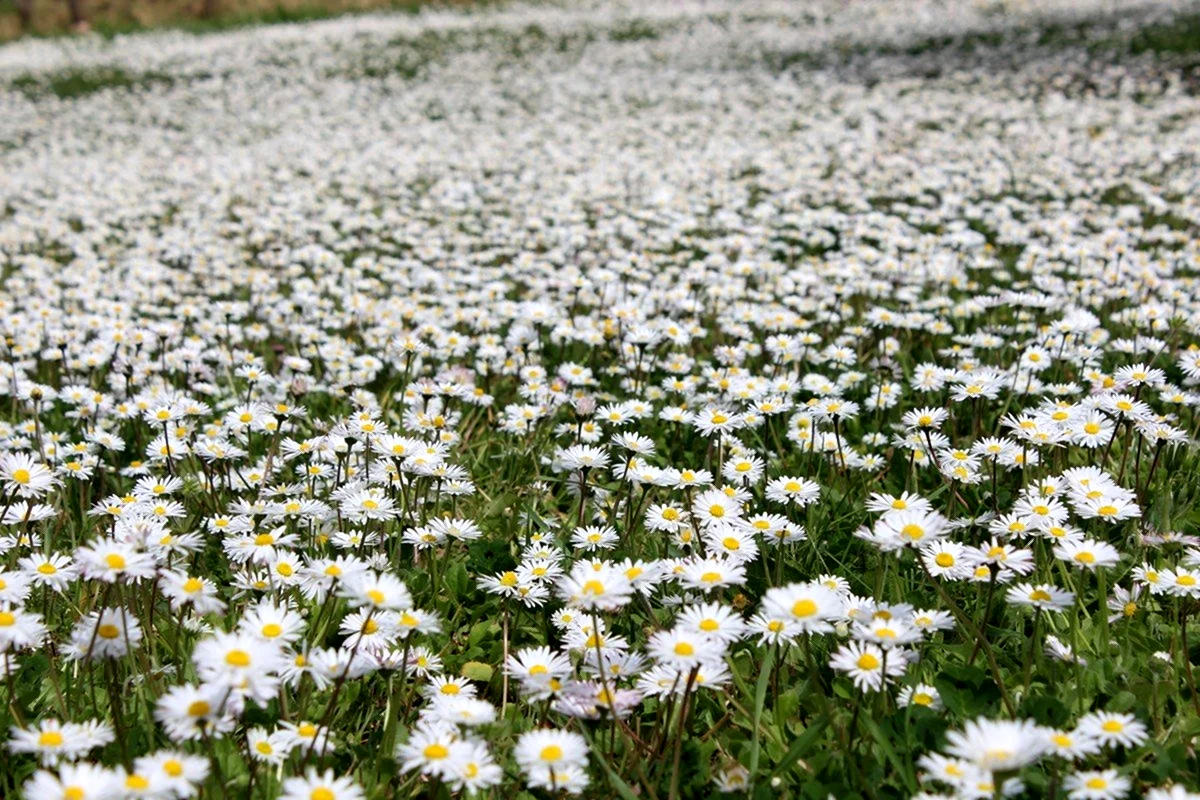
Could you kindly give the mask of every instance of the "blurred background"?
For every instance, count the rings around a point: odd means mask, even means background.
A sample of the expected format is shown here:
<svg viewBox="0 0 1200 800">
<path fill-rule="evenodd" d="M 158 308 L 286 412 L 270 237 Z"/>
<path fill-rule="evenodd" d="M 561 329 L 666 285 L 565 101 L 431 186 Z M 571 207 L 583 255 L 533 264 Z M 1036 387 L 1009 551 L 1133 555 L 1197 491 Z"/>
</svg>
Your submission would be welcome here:
<svg viewBox="0 0 1200 800">
<path fill-rule="evenodd" d="M 173 26 L 202 30 L 256 23 L 296 21 L 326 17 L 346 12 L 376 10 L 414 10 L 429 3 L 424 0 L 0 0 L 0 43 L 26 35 L 52 35 L 73 32 L 94 32 L 113 34 L 163 26 Z M 471 0 L 439 0 L 434 5 L 459 6 L 471 4 Z"/>
</svg>

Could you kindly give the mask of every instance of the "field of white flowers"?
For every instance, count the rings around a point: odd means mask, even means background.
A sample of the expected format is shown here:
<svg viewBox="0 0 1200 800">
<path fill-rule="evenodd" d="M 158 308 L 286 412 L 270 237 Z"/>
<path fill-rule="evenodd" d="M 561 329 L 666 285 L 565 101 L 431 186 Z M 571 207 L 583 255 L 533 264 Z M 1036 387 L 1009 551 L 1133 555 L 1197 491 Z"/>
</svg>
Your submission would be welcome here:
<svg viewBox="0 0 1200 800">
<path fill-rule="evenodd" d="M 1103 0 L 682 0 L 636 0 L 370 16 L 201 36 L 168 32 L 115 39 L 29 40 L 0 49 L 0 798 L 36 800 L 583 798 L 1057 798 L 1200 798 L 1200 418 L 1200 4 Z"/>
</svg>

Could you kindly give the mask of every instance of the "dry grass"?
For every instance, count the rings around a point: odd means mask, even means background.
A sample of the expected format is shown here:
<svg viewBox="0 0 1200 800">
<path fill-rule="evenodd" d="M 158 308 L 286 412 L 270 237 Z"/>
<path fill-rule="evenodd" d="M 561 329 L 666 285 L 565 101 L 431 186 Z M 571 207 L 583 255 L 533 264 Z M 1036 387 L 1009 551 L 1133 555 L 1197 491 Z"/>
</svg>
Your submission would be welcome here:
<svg viewBox="0 0 1200 800">
<path fill-rule="evenodd" d="M 165 26 L 204 28 L 220 28 L 260 22 L 278 22 L 317 18 L 351 12 L 384 9 L 413 10 L 428 3 L 421 0 L 208 0 L 209 8 L 205 9 L 206 0 L 78 0 L 90 29 L 103 33 L 115 33 Z M 68 0 L 29 0 L 33 14 L 30 30 L 23 32 L 17 5 L 22 0 L 0 0 L 0 41 L 10 40 L 23 34 L 50 35 L 67 33 L 72 28 Z M 439 5 L 464 5 L 470 0 L 441 0 Z"/>
</svg>

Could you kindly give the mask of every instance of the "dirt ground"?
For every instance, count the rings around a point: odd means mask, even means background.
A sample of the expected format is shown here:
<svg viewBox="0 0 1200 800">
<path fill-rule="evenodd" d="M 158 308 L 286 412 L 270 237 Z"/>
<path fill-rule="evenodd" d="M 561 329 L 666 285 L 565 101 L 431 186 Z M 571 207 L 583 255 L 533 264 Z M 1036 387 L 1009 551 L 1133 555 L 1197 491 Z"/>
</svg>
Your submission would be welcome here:
<svg viewBox="0 0 1200 800">
<path fill-rule="evenodd" d="M 256 22 L 274 22 L 323 17 L 347 12 L 383 9 L 412 10 L 427 4 L 419 0 L 73 0 L 88 29 L 103 33 L 115 33 L 162 26 L 216 28 Z M 10 40 L 24 34 L 49 35 L 66 33 L 72 30 L 71 0 L 0 0 L 0 41 Z M 23 28 L 19 7 L 23 2 L 29 7 L 29 24 Z M 442 0 L 441 5 L 462 5 L 468 0 Z"/>
</svg>

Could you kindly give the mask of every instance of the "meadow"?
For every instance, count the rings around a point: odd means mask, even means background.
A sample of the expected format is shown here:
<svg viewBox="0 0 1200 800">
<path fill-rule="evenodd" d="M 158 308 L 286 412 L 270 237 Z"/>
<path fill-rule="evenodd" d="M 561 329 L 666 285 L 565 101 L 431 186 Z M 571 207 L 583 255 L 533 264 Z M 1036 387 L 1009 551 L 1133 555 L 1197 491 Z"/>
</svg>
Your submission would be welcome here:
<svg viewBox="0 0 1200 800">
<path fill-rule="evenodd" d="M 223 31 L 26 39 L 0 49 L 0 798 L 273 800 L 813 798 L 1200 798 L 1200 449 L 1200 164 L 1200 5 L 1159 0 L 694 1 L 592 1 L 378 14 Z"/>
</svg>

